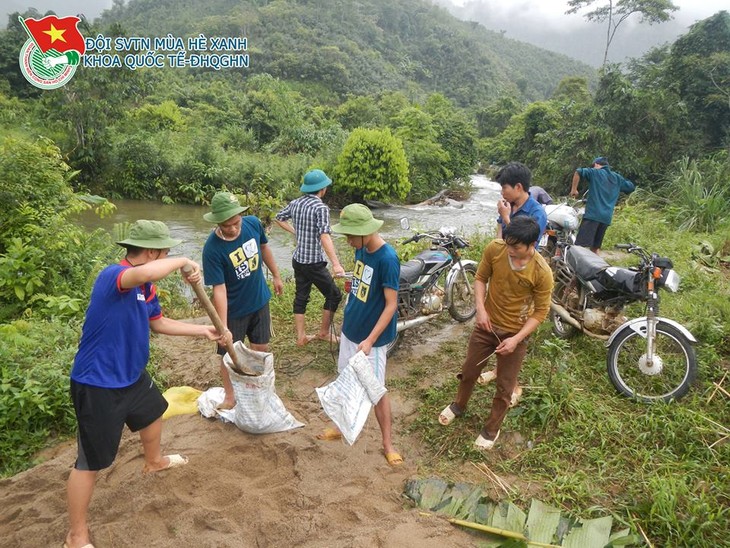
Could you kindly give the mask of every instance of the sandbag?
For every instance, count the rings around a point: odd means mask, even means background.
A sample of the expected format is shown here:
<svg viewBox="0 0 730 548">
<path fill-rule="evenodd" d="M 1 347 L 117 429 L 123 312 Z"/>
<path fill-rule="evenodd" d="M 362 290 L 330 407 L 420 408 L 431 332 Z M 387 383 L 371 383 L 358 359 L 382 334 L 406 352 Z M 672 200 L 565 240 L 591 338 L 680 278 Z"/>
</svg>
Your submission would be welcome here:
<svg viewBox="0 0 730 548">
<path fill-rule="evenodd" d="M 355 443 L 364 426 L 372 406 L 376 404 L 387 390 L 377 378 L 372 370 L 372 366 L 364 353 L 359 352 L 351 358 L 335 380 L 329 384 L 316 390 L 324 411 L 342 433 L 344 439 L 351 445 Z"/>
<path fill-rule="evenodd" d="M 228 353 L 224 357 L 224 364 L 229 373 L 236 399 L 236 407 L 228 412 L 219 410 L 219 415 L 230 420 L 240 429 L 246 432 L 257 434 L 280 432 L 304 426 L 288 412 L 275 390 L 275 382 L 274 361 L 272 353 L 255 351 L 248 348 L 240 341 L 236 341 L 234 347 L 243 365 L 256 372 L 261 372 L 261 376 L 241 376 L 231 369 L 232 361 Z"/>
<path fill-rule="evenodd" d="M 562 203 L 561 204 L 545 205 L 544 208 L 548 220 L 563 228 L 570 229 L 577 229 L 579 224 L 579 220 L 574 208 L 566 204 Z"/>
<path fill-rule="evenodd" d="M 194 414 L 198 410 L 196 402 L 201 394 L 200 390 L 187 386 L 181 386 L 177 387 L 172 387 L 166 390 L 162 395 L 168 403 L 168 407 L 161 418 L 166 419 L 172 416 L 183 414 Z"/>
</svg>

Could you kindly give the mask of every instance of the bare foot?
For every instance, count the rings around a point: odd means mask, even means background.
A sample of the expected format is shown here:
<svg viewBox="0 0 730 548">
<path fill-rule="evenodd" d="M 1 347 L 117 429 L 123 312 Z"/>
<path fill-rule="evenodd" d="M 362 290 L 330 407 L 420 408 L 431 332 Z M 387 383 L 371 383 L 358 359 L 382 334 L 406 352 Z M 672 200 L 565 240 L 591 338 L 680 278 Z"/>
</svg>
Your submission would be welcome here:
<svg viewBox="0 0 730 548">
<path fill-rule="evenodd" d="M 310 342 L 314 339 L 315 339 L 315 336 L 311 335 L 305 335 L 304 338 L 298 339 L 297 340 L 297 345 L 300 346 L 304 346 Z"/>
<path fill-rule="evenodd" d="M 321 333 L 316 336 L 317 339 L 329 342 L 339 343 L 339 337 L 331 333 L 321 334 Z"/>
<path fill-rule="evenodd" d="M 223 402 L 217 406 L 216 405 L 216 410 L 229 410 L 234 408 L 236 404 L 236 402 L 234 398 L 225 398 Z"/>
</svg>

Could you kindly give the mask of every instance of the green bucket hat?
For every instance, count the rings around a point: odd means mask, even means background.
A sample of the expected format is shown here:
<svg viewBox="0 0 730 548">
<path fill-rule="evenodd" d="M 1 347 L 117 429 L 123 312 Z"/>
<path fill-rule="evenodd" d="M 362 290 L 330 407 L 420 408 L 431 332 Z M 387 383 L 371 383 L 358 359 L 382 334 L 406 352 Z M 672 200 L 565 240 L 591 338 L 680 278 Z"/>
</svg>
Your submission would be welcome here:
<svg viewBox="0 0 730 548">
<path fill-rule="evenodd" d="M 115 243 L 123 246 L 128 245 L 146 249 L 167 249 L 180 244 L 182 240 L 171 238 L 169 229 L 162 221 L 146 220 L 139 220 L 132 224 L 126 238 Z"/>
<path fill-rule="evenodd" d="M 364 236 L 376 233 L 385 221 L 374 218 L 369 208 L 362 204 L 351 204 L 342 209 L 340 215 L 339 222 L 331 227 L 334 232 L 349 235 L 360 236 Z"/>
<path fill-rule="evenodd" d="M 332 184 L 331 180 L 321 169 L 315 169 L 306 173 L 303 178 L 303 182 L 299 190 L 304 193 L 311 193 L 316 192 Z"/>
<path fill-rule="evenodd" d="M 211 212 L 205 214 L 203 217 L 208 222 L 219 224 L 248 209 L 248 206 L 241 206 L 239 200 L 234 194 L 227 192 L 217 192 L 214 196 L 211 202 Z"/>
</svg>

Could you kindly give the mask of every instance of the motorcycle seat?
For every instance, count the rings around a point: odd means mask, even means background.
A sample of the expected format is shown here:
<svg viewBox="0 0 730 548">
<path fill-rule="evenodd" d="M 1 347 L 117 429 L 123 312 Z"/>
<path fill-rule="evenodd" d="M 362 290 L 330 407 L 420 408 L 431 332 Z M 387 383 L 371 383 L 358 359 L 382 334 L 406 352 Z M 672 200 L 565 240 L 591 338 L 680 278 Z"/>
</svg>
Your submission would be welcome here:
<svg viewBox="0 0 730 548">
<path fill-rule="evenodd" d="M 599 275 L 603 271 L 611 265 L 587 248 L 573 245 L 569 247 L 565 254 L 565 259 L 569 266 L 575 271 L 579 278 L 585 281 L 595 280 Z"/>
<path fill-rule="evenodd" d="M 425 264 L 423 260 L 417 259 L 412 259 L 407 262 L 400 265 L 400 275 L 399 279 L 402 284 L 411 284 L 416 281 L 423 272 Z"/>
</svg>

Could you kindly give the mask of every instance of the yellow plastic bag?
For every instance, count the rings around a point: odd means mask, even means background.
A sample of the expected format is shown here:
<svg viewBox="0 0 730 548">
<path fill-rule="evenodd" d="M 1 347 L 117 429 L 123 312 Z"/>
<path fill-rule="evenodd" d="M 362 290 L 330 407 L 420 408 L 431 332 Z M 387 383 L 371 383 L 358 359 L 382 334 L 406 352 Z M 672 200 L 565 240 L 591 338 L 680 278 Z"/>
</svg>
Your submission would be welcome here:
<svg viewBox="0 0 730 548">
<path fill-rule="evenodd" d="M 165 391 L 162 395 L 167 400 L 169 405 L 162 417 L 164 419 L 177 415 L 184 414 L 195 414 L 198 412 L 197 399 L 203 392 L 188 386 L 180 386 L 178 387 L 172 387 Z"/>
</svg>

